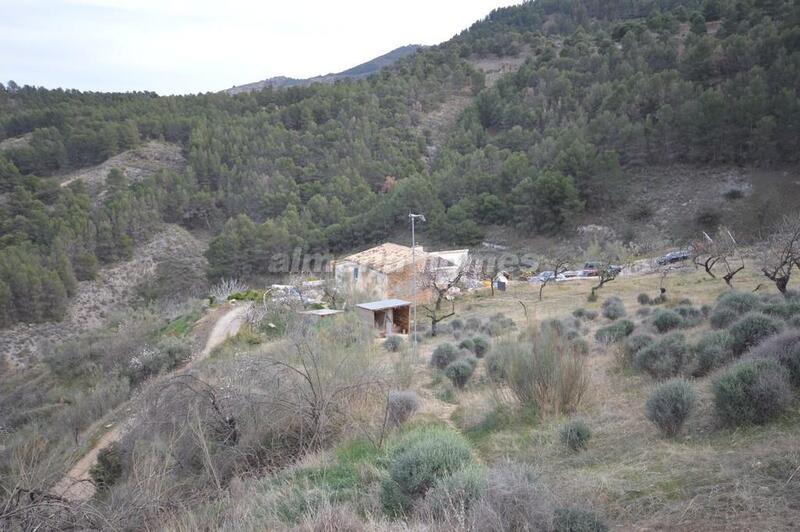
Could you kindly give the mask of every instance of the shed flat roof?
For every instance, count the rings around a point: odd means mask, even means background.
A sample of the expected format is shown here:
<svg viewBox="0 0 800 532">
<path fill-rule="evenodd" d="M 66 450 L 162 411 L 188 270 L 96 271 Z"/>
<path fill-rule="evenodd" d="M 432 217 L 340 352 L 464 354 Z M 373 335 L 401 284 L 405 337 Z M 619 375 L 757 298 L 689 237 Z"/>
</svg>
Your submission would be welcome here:
<svg viewBox="0 0 800 532">
<path fill-rule="evenodd" d="M 306 315 L 327 316 L 337 314 L 344 312 L 343 310 L 329 309 L 311 309 L 313 310 L 300 311 L 297 313 Z"/>
<path fill-rule="evenodd" d="M 410 306 L 412 304 L 408 301 L 397 299 L 386 299 L 377 301 L 359 304 L 357 306 L 364 309 L 374 311 L 378 310 L 382 310 L 406 306 Z"/>
</svg>

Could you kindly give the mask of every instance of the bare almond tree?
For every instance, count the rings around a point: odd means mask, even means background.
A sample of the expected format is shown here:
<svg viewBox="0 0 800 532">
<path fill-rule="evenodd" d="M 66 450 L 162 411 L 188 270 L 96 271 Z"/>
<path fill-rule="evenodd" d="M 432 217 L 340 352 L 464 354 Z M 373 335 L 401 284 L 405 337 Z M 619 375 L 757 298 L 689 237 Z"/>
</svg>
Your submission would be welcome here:
<svg viewBox="0 0 800 532">
<path fill-rule="evenodd" d="M 790 279 L 794 268 L 800 268 L 800 213 L 790 217 L 784 217 L 774 228 L 767 238 L 762 254 L 762 273 L 771 281 L 782 294 L 786 295 Z"/>
<path fill-rule="evenodd" d="M 560 251 L 551 251 L 547 253 L 546 258 L 540 262 L 540 270 L 552 271 L 553 275 L 542 280 L 539 287 L 538 296 L 538 300 L 542 301 L 544 288 L 549 284 L 556 281 L 558 276 L 566 271 L 569 267 L 568 260 L 568 256 L 566 252 L 562 250 Z"/>
<path fill-rule="evenodd" d="M 598 283 L 591 288 L 590 298 L 596 297 L 596 291 L 602 288 L 606 284 L 615 280 L 623 270 L 623 265 L 617 264 L 613 261 L 609 259 L 604 259 L 597 265 L 597 273 Z"/>
<path fill-rule="evenodd" d="M 466 273 L 467 266 L 470 262 L 469 258 L 465 260 L 462 266 L 454 270 L 444 267 L 440 259 L 436 258 L 427 261 L 424 271 L 418 276 L 418 287 L 431 293 L 430 302 L 421 305 L 424 315 L 431 321 L 431 335 L 436 337 L 438 324 L 446 319 L 455 315 L 455 300 L 450 294 L 451 290 L 457 286 Z M 443 310 L 444 302 L 449 299 L 450 305 L 450 310 Z"/>
<path fill-rule="evenodd" d="M 692 244 L 692 260 L 696 267 L 702 267 L 710 277 L 716 279 L 713 269 L 717 266 L 722 266 L 725 272 L 722 278 L 728 286 L 732 288 L 732 279 L 745 268 L 744 260 L 732 232 L 728 228 L 720 226 L 713 238 L 704 232 L 704 240 Z"/>
</svg>

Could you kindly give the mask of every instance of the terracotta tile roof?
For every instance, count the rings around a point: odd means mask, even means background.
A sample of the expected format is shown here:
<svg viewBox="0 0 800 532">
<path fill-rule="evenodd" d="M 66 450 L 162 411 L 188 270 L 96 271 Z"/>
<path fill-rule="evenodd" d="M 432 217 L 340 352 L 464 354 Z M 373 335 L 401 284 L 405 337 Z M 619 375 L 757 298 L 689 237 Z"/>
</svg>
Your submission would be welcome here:
<svg viewBox="0 0 800 532">
<path fill-rule="evenodd" d="M 386 243 L 349 256 L 343 260 L 358 264 L 383 273 L 389 273 L 402 268 L 412 262 L 412 248 L 392 243 Z M 417 246 L 416 253 L 416 259 L 419 260 L 427 256 L 421 246 Z"/>
</svg>

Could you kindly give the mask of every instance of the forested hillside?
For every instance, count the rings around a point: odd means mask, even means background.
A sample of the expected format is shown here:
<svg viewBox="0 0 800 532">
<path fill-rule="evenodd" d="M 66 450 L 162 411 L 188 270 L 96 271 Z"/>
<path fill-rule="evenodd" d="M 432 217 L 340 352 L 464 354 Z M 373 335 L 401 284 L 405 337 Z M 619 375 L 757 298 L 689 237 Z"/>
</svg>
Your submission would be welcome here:
<svg viewBox="0 0 800 532">
<path fill-rule="evenodd" d="M 344 251 L 391 236 L 410 210 L 426 212 L 430 236 L 456 246 L 479 243 L 486 227 L 500 225 L 541 233 L 563 232 L 577 215 L 620 200 L 621 175 L 625 167 L 674 163 L 784 166 L 797 164 L 800 151 L 800 6 L 791 0 L 641 0 L 581 1 L 540 0 L 496 11 L 447 43 L 417 52 L 366 80 L 249 93 L 161 97 L 151 93 L 108 94 L 21 87 L 12 82 L 0 87 L 0 142 L 0 178 L 3 195 L 0 228 L 0 324 L 59 319 L 77 280 L 92 278 L 99 266 L 124 258 L 163 221 L 217 233 L 207 252 L 211 278 L 265 274 L 271 254 L 294 249 Z M 79 182 L 58 186 L 66 171 L 100 162 L 149 138 L 181 144 L 188 162 L 185 173 L 164 172 L 132 184 L 120 172 L 109 175 L 106 192 L 94 198 Z M 454 96 L 473 98 L 441 146 L 432 147 L 432 132 L 421 127 L 424 117 Z M 488 88 L 470 60 L 489 55 L 528 57 L 521 67 Z"/>
</svg>

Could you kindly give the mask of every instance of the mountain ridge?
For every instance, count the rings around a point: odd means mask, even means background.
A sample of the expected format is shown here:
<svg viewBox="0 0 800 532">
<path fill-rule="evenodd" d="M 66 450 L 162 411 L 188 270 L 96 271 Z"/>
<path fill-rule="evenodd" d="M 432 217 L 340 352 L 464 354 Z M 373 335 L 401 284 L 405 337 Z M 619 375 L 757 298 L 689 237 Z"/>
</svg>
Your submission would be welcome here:
<svg viewBox="0 0 800 532">
<path fill-rule="evenodd" d="M 306 86 L 316 83 L 331 83 L 344 79 L 361 79 L 373 74 L 403 58 L 416 52 L 424 46 L 416 44 L 410 44 L 399 47 L 379 56 L 340 72 L 314 76 L 309 78 L 295 78 L 284 76 L 276 76 L 255 82 L 234 86 L 224 91 L 230 95 L 261 90 L 267 87 L 280 88 L 296 86 Z"/>
</svg>

